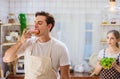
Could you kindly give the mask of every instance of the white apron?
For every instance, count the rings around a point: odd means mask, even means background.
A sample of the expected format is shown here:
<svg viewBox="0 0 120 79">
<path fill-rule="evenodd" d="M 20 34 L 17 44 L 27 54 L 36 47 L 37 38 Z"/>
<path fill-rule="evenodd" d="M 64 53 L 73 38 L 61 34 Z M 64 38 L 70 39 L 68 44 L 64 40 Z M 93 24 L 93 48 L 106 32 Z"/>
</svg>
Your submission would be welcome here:
<svg viewBox="0 0 120 79">
<path fill-rule="evenodd" d="M 55 72 L 52 68 L 51 57 L 50 59 L 51 50 L 52 42 L 51 40 L 51 44 L 49 48 L 50 48 L 48 54 L 48 56 L 40 56 L 36 57 L 38 56 L 34 56 L 31 54 L 35 52 L 32 51 L 34 47 L 34 45 L 31 51 L 29 56 L 27 57 L 29 58 L 27 63 L 27 67 L 25 67 L 26 69 L 25 75 L 25 79 L 57 79 L 57 76 Z"/>
</svg>

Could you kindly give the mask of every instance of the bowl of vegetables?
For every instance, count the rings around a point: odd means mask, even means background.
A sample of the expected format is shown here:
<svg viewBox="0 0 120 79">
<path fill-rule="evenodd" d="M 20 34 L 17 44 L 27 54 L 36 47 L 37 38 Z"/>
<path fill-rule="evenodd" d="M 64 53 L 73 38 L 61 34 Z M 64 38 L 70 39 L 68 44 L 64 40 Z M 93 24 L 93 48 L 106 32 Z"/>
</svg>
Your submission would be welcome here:
<svg viewBox="0 0 120 79">
<path fill-rule="evenodd" d="M 102 58 L 100 61 L 101 66 L 105 69 L 107 69 L 111 68 L 112 65 L 115 60 L 115 58 L 111 58 L 105 57 L 107 58 Z"/>
</svg>

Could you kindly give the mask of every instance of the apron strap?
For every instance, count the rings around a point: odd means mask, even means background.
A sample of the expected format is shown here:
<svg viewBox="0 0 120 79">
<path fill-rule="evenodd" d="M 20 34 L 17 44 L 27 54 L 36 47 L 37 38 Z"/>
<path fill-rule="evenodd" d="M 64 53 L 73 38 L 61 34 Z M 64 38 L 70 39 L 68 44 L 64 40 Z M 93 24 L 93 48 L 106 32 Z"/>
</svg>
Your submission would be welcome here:
<svg viewBox="0 0 120 79">
<path fill-rule="evenodd" d="M 120 52 L 117 59 L 118 59 L 119 66 L 120 64 Z"/>
<path fill-rule="evenodd" d="M 48 56 L 51 58 L 52 46 L 52 40 L 51 38 L 51 43 L 49 47 Z"/>
<path fill-rule="evenodd" d="M 104 49 L 103 58 L 105 58 L 105 53 L 106 49 Z"/>
<path fill-rule="evenodd" d="M 32 55 L 34 47 L 35 47 L 35 43 L 36 45 L 38 38 L 35 42 L 34 44 L 33 42 L 32 50 L 31 48 L 30 55 Z"/>
</svg>

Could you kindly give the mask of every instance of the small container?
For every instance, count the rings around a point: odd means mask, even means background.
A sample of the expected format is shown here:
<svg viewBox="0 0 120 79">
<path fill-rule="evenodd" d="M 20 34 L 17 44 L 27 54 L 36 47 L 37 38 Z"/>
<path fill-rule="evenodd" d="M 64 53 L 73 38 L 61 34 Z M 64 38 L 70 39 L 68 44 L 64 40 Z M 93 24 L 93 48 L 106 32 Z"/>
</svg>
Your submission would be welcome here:
<svg viewBox="0 0 120 79">
<path fill-rule="evenodd" d="M 116 24 L 116 19 L 114 17 L 111 21 L 111 24 Z"/>
<path fill-rule="evenodd" d="M 7 18 L 8 19 L 8 23 L 15 23 L 16 21 L 16 16 L 12 13 L 11 12 Z"/>
<path fill-rule="evenodd" d="M 5 36 L 6 42 L 14 42 L 13 37 L 11 36 Z"/>
</svg>

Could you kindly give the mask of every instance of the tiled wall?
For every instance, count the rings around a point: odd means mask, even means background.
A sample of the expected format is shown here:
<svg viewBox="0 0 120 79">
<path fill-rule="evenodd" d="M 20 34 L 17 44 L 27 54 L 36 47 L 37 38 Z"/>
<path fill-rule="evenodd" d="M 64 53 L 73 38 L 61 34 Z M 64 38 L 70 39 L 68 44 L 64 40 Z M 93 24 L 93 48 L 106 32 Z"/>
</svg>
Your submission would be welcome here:
<svg viewBox="0 0 120 79">
<path fill-rule="evenodd" d="M 10 11 L 13 12 L 17 13 L 22 12 L 30 13 L 34 13 L 34 12 L 43 10 L 55 13 L 81 13 L 86 11 L 87 12 L 99 12 L 104 6 L 105 5 L 106 5 L 108 1 L 106 0 L 56 0 L 58 1 L 54 0 L 10 0 Z"/>
<path fill-rule="evenodd" d="M 77 61 L 73 64 L 80 63 L 80 62 L 82 59 L 84 52 L 84 46 L 85 38 L 84 40 L 85 32 L 85 22 L 87 21 L 91 23 L 92 23 L 93 27 L 93 51 L 98 51 L 99 49 L 99 41 L 100 36 L 98 36 L 100 32 L 99 32 L 101 21 L 101 11 L 105 6 L 109 4 L 109 0 L 10 0 L 10 5 L 9 9 L 10 11 L 8 12 L 15 13 L 17 17 L 18 15 L 18 14 L 23 12 L 24 13 L 30 13 L 34 14 L 37 11 L 41 11 L 41 10 L 50 12 L 51 13 L 55 16 L 56 20 L 56 28 L 58 32 L 54 31 L 54 35 L 55 33 L 57 37 L 59 34 L 59 39 L 66 43 L 68 47 L 71 54 L 71 57 L 73 61 Z M 115 0 L 118 2 L 120 2 L 120 0 Z M 30 20 L 29 18 L 29 22 L 31 22 Z M 88 15 L 89 17 L 86 16 Z M 33 20 L 32 18 L 31 20 Z M 57 29 L 58 28 L 60 29 Z M 71 39 L 72 38 L 74 39 Z"/>
<path fill-rule="evenodd" d="M 6 23 L 7 20 L 8 10 L 9 12 L 8 7 L 9 9 L 8 4 L 8 0 L 0 0 L 0 7 L 1 5 L 0 10 L 0 20 L 4 23 Z M 0 37 L 1 37 L 1 27 L 0 29 Z M 1 43 L 1 41 L 3 38 L 0 38 L 0 45 Z M 0 53 L 1 55 L 1 51 L 0 49 Z"/>
<path fill-rule="evenodd" d="M 8 8 L 9 8 L 8 0 L 0 0 L 0 7 L 1 5 L 0 10 L 0 20 L 1 20 L 5 23 L 7 20 L 8 10 L 9 12 Z"/>
<path fill-rule="evenodd" d="M 79 63 L 83 56 L 84 50 L 84 34 L 85 36 L 84 31 L 85 24 L 83 24 L 87 21 L 89 21 L 93 23 L 93 29 L 95 33 L 93 41 L 94 45 L 93 45 L 94 50 L 98 50 L 99 46 L 96 42 L 99 43 L 99 40 L 97 36 L 100 35 L 97 33 L 99 26 L 100 28 L 100 18 L 101 20 L 100 14 L 102 9 L 108 4 L 109 0 L 10 0 L 10 11 L 11 13 L 15 13 L 17 15 L 22 12 L 27 13 L 33 13 L 33 14 L 37 11 L 41 11 L 41 10 L 50 12 L 51 13 L 55 15 L 56 21 L 56 27 L 61 28 L 59 29 L 61 30 L 56 29 L 60 32 L 55 32 L 56 36 L 59 35 L 60 40 L 61 40 L 65 43 L 66 43 L 68 47 L 71 54 L 71 57 L 73 61 L 78 60 L 73 64 Z M 92 16 L 87 18 L 86 15 Z M 70 39 L 73 38 L 75 39 Z M 74 58 L 73 56 L 74 54 Z M 60 27 L 59 26 L 60 24 Z"/>
<path fill-rule="evenodd" d="M 4 23 L 8 22 L 7 21 L 8 12 L 9 10 L 8 11 L 9 7 L 8 0 L 0 0 L 0 7 L 1 5 L 0 10 L 0 20 Z M 3 73 L 5 72 L 5 67 L 4 69 L 5 66 L 3 62 L 2 61 L 2 52 L 1 54 L 2 51 L 0 46 L 0 63 L 4 72 Z M 1 27 L 0 29 L 0 37 L 1 37 Z M 0 45 L 1 43 L 1 41 L 3 38 L 0 38 Z"/>
</svg>

